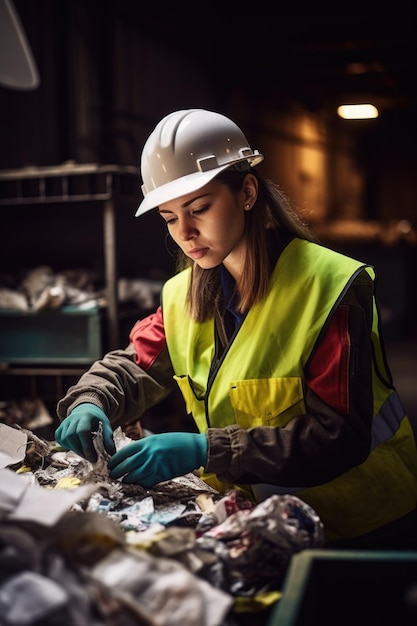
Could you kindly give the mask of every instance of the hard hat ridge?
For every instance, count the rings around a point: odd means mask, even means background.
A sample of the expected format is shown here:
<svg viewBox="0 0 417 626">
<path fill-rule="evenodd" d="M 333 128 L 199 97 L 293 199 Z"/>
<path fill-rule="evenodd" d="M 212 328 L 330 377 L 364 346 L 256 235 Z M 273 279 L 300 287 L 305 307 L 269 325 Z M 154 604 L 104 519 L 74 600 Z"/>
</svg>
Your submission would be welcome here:
<svg viewBox="0 0 417 626">
<path fill-rule="evenodd" d="M 141 157 L 142 190 L 144 197 L 136 212 L 136 217 L 168 201 L 201 188 L 223 170 L 241 162 L 253 166 L 262 161 L 264 157 L 256 150 L 252 150 L 243 132 L 233 121 L 221 114 L 201 109 L 188 109 L 173 112 L 164 117 L 157 125 L 145 143 Z"/>
</svg>

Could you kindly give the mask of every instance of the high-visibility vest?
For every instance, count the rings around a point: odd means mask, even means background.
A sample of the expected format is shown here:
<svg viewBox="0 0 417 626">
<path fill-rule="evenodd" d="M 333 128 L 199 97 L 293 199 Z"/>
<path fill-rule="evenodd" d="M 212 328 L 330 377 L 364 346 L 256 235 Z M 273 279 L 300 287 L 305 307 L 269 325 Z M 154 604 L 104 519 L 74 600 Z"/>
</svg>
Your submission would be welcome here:
<svg viewBox="0 0 417 626">
<path fill-rule="evenodd" d="M 185 301 L 191 273 L 189 268 L 167 281 L 163 287 L 162 302 L 167 345 L 177 382 L 184 398 L 187 412 L 192 415 L 200 432 L 204 432 L 207 428 L 238 424 L 244 428 L 263 426 L 283 427 L 292 419 L 306 414 L 303 389 L 305 382 L 304 371 L 338 304 L 357 275 L 365 270 L 374 279 L 374 269 L 361 262 L 314 243 L 295 238 L 283 251 L 273 271 L 269 292 L 262 302 L 251 307 L 236 334 L 218 363 L 212 364 L 215 354 L 215 334 L 214 319 L 198 324 L 186 313 Z M 251 485 L 252 490 L 258 500 L 274 493 L 291 493 L 308 502 L 316 511 L 322 520 L 328 540 L 348 539 L 373 530 L 415 509 L 417 501 L 417 451 L 412 429 L 391 379 L 380 338 L 378 313 L 374 297 L 372 338 L 373 348 L 373 413 L 372 442 L 368 458 L 360 465 L 325 484 L 307 488 L 270 485 Z"/>
</svg>

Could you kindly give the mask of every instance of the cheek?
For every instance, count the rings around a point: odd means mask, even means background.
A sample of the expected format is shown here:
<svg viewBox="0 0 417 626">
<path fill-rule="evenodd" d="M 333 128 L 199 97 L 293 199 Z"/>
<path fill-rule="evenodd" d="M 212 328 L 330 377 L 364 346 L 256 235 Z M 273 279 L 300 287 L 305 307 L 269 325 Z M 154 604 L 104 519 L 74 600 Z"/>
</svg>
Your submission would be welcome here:
<svg viewBox="0 0 417 626">
<path fill-rule="evenodd" d="M 220 231 L 226 232 L 231 231 L 236 232 L 241 230 L 244 228 L 245 220 L 245 211 L 235 203 L 230 204 L 222 207 L 222 210 L 218 211 L 216 218 L 212 227 L 216 227 Z"/>
<path fill-rule="evenodd" d="M 177 243 L 178 243 L 178 236 L 177 238 L 176 230 L 174 226 L 167 226 L 167 231 L 166 235 L 168 235 L 171 239 Z"/>
<path fill-rule="evenodd" d="M 243 211 L 234 211 L 225 216 L 220 227 L 222 231 L 226 237 L 231 238 L 239 237 L 243 234 L 245 226 L 245 217 Z"/>
</svg>

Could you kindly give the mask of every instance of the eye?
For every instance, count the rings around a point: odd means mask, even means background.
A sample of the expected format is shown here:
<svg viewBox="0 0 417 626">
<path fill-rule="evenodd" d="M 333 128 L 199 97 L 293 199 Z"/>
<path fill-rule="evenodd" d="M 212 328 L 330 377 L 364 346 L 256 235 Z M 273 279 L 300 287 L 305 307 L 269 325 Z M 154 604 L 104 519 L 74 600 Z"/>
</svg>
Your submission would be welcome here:
<svg viewBox="0 0 417 626">
<path fill-rule="evenodd" d="M 166 217 L 160 213 L 160 215 L 162 219 L 167 226 L 175 222 L 177 218 L 176 218 L 174 214 L 172 217 Z"/>
<path fill-rule="evenodd" d="M 208 211 L 209 210 L 209 206 L 207 205 L 199 209 L 197 209 L 192 211 L 192 215 L 200 215 Z"/>
</svg>

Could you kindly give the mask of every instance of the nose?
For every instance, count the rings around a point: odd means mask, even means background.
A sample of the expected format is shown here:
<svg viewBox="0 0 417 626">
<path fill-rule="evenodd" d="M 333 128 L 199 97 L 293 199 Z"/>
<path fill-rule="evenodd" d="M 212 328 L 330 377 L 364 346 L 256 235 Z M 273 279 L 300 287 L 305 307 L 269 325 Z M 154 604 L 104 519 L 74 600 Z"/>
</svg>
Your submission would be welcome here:
<svg viewBox="0 0 417 626">
<path fill-rule="evenodd" d="M 189 240 L 196 236 L 198 232 L 194 225 L 192 224 L 192 220 L 187 216 L 182 216 L 178 218 L 178 236 L 180 240 L 185 241 Z"/>
</svg>

